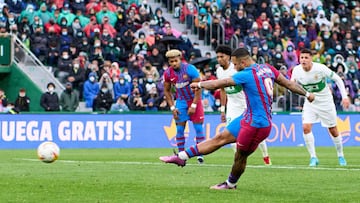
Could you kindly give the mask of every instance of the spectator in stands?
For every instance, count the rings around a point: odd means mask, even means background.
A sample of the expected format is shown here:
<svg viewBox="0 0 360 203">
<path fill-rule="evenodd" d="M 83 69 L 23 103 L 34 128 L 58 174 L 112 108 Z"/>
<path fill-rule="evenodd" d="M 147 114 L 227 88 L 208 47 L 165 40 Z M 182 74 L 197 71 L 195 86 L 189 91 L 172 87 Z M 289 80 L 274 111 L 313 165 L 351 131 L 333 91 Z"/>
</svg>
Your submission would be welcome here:
<svg viewBox="0 0 360 203">
<path fill-rule="evenodd" d="M 205 69 L 204 67 L 204 75 L 203 79 L 204 81 L 209 80 L 215 80 L 217 79 L 216 76 L 213 75 L 213 72 L 210 67 L 206 67 Z"/>
<path fill-rule="evenodd" d="M 134 89 L 138 89 L 140 94 L 144 94 L 144 90 L 142 86 L 143 85 L 140 85 L 137 77 L 135 77 L 132 79 L 131 88 L 131 92 L 135 91 L 134 90 Z"/>
<path fill-rule="evenodd" d="M 177 38 L 181 36 L 181 32 L 171 26 L 171 23 L 168 21 L 164 23 L 164 27 L 162 29 L 163 34 L 164 32 L 164 37 L 165 35 L 169 36 L 173 36 L 172 35 L 176 37 Z"/>
<path fill-rule="evenodd" d="M 47 91 L 41 95 L 40 102 L 41 107 L 43 107 L 45 111 L 58 111 L 60 110 L 59 103 L 59 99 L 58 94 L 54 91 L 55 89 L 55 84 L 51 82 L 47 84 Z"/>
<path fill-rule="evenodd" d="M 108 73 L 103 73 L 99 81 L 99 85 L 101 88 L 102 84 L 106 84 L 109 92 L 111 93 L 113 99 L 114 97 L 115 99 L 114 95 L 114 91 L 112 79 L 110 77 Z"/>
<path fill-rule="evenodd" d="M 117 17 L 117 19 L 116 23 L 114 27 L 116 30 L 120 31 L 123 26 L 125 26 L 126 22 L 126 16 L 125 5 L 121 2 L 121 4 L 117 5 L 116 13 Z M 121 1 L 122 1 L 123 0 L 119 0 Z M 122 32 L 121 34 L 123 34 Z"/>
<path fill-rule="evenodd" d="M 202 57 L 202 55 L 201 51 L 199 47 L 199 43 L 198 42 L 194 42 L 192 48 L 188 51 L 190 56 L 193 54 L 195 58 L 200 57 Z"/>
<path fill-rule="evenodd" d="M 128 106 L 130 110 L 140 111 L 145 110 L 145 107 L 142 96 L 141 95 L 138 88 L 134 88 L 133 92 L 132 93 L 129 97 Z"/>
<path fill-rule="evenodd" d="M 295 47 L 291 41 L 289 41 L 287 46 L 282 55 L 284 58 L 285 63 L 288 68 L 290 69 L 297 65 L 298 63 L 298 59 L 296 53 Z"/>
<path fill-rule="evenodd" d="M 148 111 L 158 111 L 158 106 L 157 102 L 158 100 L 158 96 L 157 92 L 156 87 L 153 87 L 148 94 L 146 100 L 146 106 L 145 110 Z"/>
<path fill-rule="evenodd" d="M 136 56 L 134 54 L 130 54 L 128 64 L 128 69 L 129 73 L 132 78 L 136 78 L 135 77 L 142 81 L 145 76 L 145 75 L 140 66 L 136 60 Z"/>
<path fill-rule="evenodd" d="M 28 5 L 27 3 L 26 9 L 21 11 L 19 18 L 20 23 L 24 18 L 26 18 L 29 23 L 29 25 L 32 25 L 34 20 L 35 12 L 35 6 L 33 4 L 29 3 Z"/>
<path fill-rule="evenodd" d="M 202 92 L 202 102 L 204 110 L 204 112 L 212 112 L 214 111 L 215 99 L 214 97 L 209 90 L 204 89 Z"/>
<path fill-rule="evenodd" d="M 33 32 L 35 31 L 36 27 L 40 27 L 45 28 L 43 27 L 44 25 L 44 24 L 40 18 L 38 17 L 40 16 L 34 16 L 33 25 L 32 23 L 31 28 Z"/>
<path fill-rule="evenodd" d="M 224 44 L 225 42 L 223 41 L 225 29 L 224 31 L 224 24 L 221 18 L 222 18 L 221 15 L 217 17 L 213 17 L 211 27 L 212 25 L 211 31 L 212 29 L 210 42 L 213 49 L 216 49 L 217 45 L 220 44 Z"/>
<path fill-rule="evenodd" d="M 151 75 L 153 80 L 154 81 L 158 81 L 160 77 L 160 75 L 156 67 L 152 65 L 149 61 L 145 61 L 144 66 L 142 69 L 142 70 L 144 73 L 146 78 Z"/>
<path fill-rule="evenodd" d="M 156 8 L 155 13 L 155 15 L 153 17 L 154 22 L 155 30 L 158 30 L 162 28 L 163 26 L 164 28 L 164 22 L 165 24 L 166 20 L 163 16 L 163 12 L 161 8 Z"/>
<path fill-rule="evenodd" d="M 360 112 L 360 98 L 356 97 L 354 100 L 355 110 L 355 112 Z"/>
<path fill-rule="evenodd" d="M 97 22 L 103 22 L 105 16 L 108 17 L 108 22 L 113 28 L 116 24 L 117 18 L 116 13 L 110 10 L 109 11 L 108 5 L 112 3 L 108 2 L 103 1 L 98 4 L 101 5 L 101 9 L 100 11 L 96 13 L 96 18 Z M 114 9 L 116 9 L 115 5 L 113 8 Z"/>
<path fill-rule="evenodd" d="M 98 66 L 102 66 L 105 60 L 102 47 L 101 46 L 100 40 L 96 40 L 94 45 L 94 49 L 90 54 L 89 61 L 93 62 L 93 60 L 94 62 L 95 60 L 98 65 Z"/>
<path fill-rule="evenodd" d="M 79 55 L 79 51 L 75 43 L 71 43 L 69 49 L 69 54 L 71 59 L 76 59 Z"/>
<path fill-rule="evenodd" d="M 39 27 L 36 27 L 35 32 L 31 37 L 30 39 L 31 51 L 38 57 L 40 61 L 45 62 L 46 60 L 47 55 L 48 51 L 48 46 L 47 48 L 48 41 L 46 36 L 43 32 L 43 28 L 41 26 L 37 26 Z"/>
<path fill-rule="evenodd" d="M 31 100 L 30 99 L 26 94 L 26 90 L 24 88 L 20 88 L 18 97 L 16 98 L 15 103 L 15 107 L 21 112 L 29 112 L 30 110 L 30 104 Z"/>
<path fill-rule="evenodd" d="M 255 46 L 260 47 L 260 40 L 259 38 L 255 36 L 255 30 L 251 30 L 249 31 L 247 36 L 245 36 L 244 41 L 245 46 L 249 49 L 250 47 Z"/>
<path fill-rule="evenodd" d="M 146 93 L 150 93 L 149 92 L 152 88 L 156 87 L 156 82 L 158 81 L 159 77 L 158 73 L 154 74 L 156 75 L 149 73 L 151 74 L 146 74 L 145 88 L 146 92 Z M 148 67 L 149 67 L 150 67 L 149 64 L 147 64 L 147 67 L 146 69 L 150 69 Z M 151 68 L 151 69 L 155 69 L 155 67 L 152 67 Z"/>
<path fill-rule="evenodd" d="M 128 112 L 130 111 L 124 100 L 120 97 L 119 97 L 114 104 L 112 104 L 110 111 L 124 112 Z"/>
<path fill-rule="evenodd" d="M 114 99 L 117 100 L 120 96 L 126 103 L 131 93 L 131 87 L 130 83 L 126 81 L 124 76 L 125 75 L 121 74 L 118 82 L 114 83 Z"/>
<path fill-rule="evenodd" d="M 55 72 L 55 76 L 61 81 L 59 82 L 65 83 L 66 78 L 68 77 L 70 73 L 72 68 L 73 68 L 73 62 L 68 50 L 66 49 L 62 51 L 61 56 L 58 60 L 57 68 Z"/>
<path fill-rule="evenodd" d="M 87 109 L 88 108 L 93 108 L 93 106 L 94 100 L 99 92 L 100 87 L 97 81 L 97 76 L 95 72 L 91 72 L 90 74 L 89 72 L 89 76 L 87 81 L 85 81 L 84 86 L 83 97 L 85 101 Z"/>
<path fill-rule="evenodd" d="M 152 55 L 148 56 L 148 60 L 152 66 L 156 67 L 156 68 L 159 73 L 159 75 L 162 75 L 162 72 L 161 72 L 164 62 L 165 64 L 165 60 L 163 56 L 164 55 L 161 55 L 157 46 L 153 46 L 152 48 L 151 46 L 151 54 Z"/>
<path fill-rule="evenodd" d="M 67 82 L 65 86 L 65 90 L 61 93 L 60 98 L 59 104 L 60 104 L 62 112 L 63 111 L 70 112 L 75 112 L 79 105 L 79 95 L 77 91 L 72 88 L 72 83 L 68 82 Z"/>
<path fill-rule="evenodd" d="M 111 93 L 110 92 L 106 83 L 103 83 L 101 86 L 101 88 L 94 101 L 93 111 L 105 111 L 105 112 L 109 111 L 113 102 L 113 98 Z"/>
<path fill-rule="evenodd" d="M 72 88 L 78 92 L 79 94 L 79 98 L 82 99 L 83 97 L 83 89 L 84 83 L 86 80 L 85 69 L 81 67 L 80 66 L 80 62 L 78 57 L 77 59 L 73 60 L 73 64 L 71 70 L 70 68 L 69 74 L 67 78 L 67 82 L 69 82 L 72 84 Z"/>
<path fill-rule="evenodd" d="M 14 103 L 9 102 L 6 107 L 4 111 L 5 113 L 10 114 L 19 114 L 19 112 L 20 112 L 18 108 L 15 107 Z"/>
<path fill-rule="evenodd" d="M 73 40 L 72 32 L 69 32 L 69 30 L 70 28 L 65 26 L 61 28 L 61 33 L 59 38 L 60 42 L 60 50 L 69 49 L 71 44 L 72 44 Z"/>
<path fill-rule="evenodd" d="M 136 54 L 141 53 L 146 53 L 149 47 L 146 41 L 145 40 L 145 33 L 141 32 L 139 34 L 139 38 L 138 38 L 136 43 L 135 44 L 133 52 Z"/>
<path fill-rule="evenodd" d="M 51 40 L 49 40 L 49 48 L 47 58 L 47 62 L 45 63 L 49 66 L 53 67 L 57 67 L 58 65 L 58 61 L 60 53 L 60 51 L 58 46 L 58 42 L 55 38 Z M 49 36 L 51 36 L 50 34 Z"/>
<path fill-rule="evenodd" d="M 120 58 L 122 54 L 126 54 L 118 47 L 116 47 L 113 39 L 110 39 L 104 49 L 104 59 L 107 60 L 114 61 Z"/>
<path fill-rule="evenodd" d="M 114 76 L 119 78 L 121 74 L 121 71 L 118 63 L 117 62 L 113 62 L 113 64 L 112 62 L 109 70 L 109 75 L 113 78 Z"/>
<path fill-rule="evenodd" d="M 0 89 L 0 112 L 3 112 L 4 108 L 6 108 L 6 107 L 8 103 L 8 101 L 6 97 L 5 93 L 3 89 Z"/>
<path fill-rule="evenodd" d="M 76 17 L 74 13 L 71 12 L 70 8 L 70 4 L 68 2 L 64 2 L 64 4 L 62 8 L 61 9 L 61 13 L 59 15 L 58 19 L 58 23 L 62 26 L 71 26 L 75 18 Z M 63 20 L 66 19 L 66 21 Z"/>
<path fill-rule="evenodd" d="M 280 67 L 284 65 L 286 65 L 284 58 L 281 51 L 281 46 L 277 46 L 276 50 L 275 48 L 274 58 L 273 56 L 271 64 L 275 67 L 275 68 L 279 70 Z"/>
<path fill-rule="evenodd" d="M 90 22 L 85 26 L 83 30 L 86 35 L 86 37 L 90 38 L 94 36 L 96 28 L 97 29 L 100 31 L 101 27 L 97 22 L 96 18 L 95 16 L 91 16 L 90 18 Z"/>
</svg>

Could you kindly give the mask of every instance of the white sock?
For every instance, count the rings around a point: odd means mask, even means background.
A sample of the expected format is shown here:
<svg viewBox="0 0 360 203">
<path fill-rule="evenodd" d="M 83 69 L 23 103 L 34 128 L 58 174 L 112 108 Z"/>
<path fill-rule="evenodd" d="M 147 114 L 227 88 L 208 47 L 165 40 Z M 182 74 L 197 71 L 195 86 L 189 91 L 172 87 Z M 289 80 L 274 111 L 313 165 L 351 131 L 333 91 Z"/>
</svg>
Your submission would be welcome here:
<svg viewBox="0 0 360 203">
<path fill-rule="evenodd" d="M 230 180 L 226 180 L 227 185 L 233 188 L 234 187 L 236 186 L 236 183 L 232 183 L 228 181 Z"/>
<path fill-rule="evenodd" d="M 303 134 L 303 137 L 308 151 L 310 155 L 310 157 L 318 157 L 316 156 L 315 147 L 315 142 L 314 137 L 312 132 L 311 132 L 307 134 Z"/>
<path fill-rule="evenodd" d="M 331 136 L 332 139 L 335 146 L 337 152 L 337 156 L 340 157 L 340 156 L 344 156 L 343 151 L 342 136 L 340 135 L 336 137 Z"/>
<path fill-rule="evenodd" d="M 233 149 L 234 153 L 235 152 L 237 151 L 236 147 L 237 147 L 236 143 L 237 142 L 233 143 L 230 144 L 232 149 Z"/>
<path fill-rule="evenodd" d="M 267 145 L 265 140 L 264 139 L 261 143 L 260 142 L 258 147 L 260 148 L 260 149 L 262 153 L 263 158 L 264 157 L 267 157 L 268 156 L 268 152 Z"/>
<path fill-rule="evenodd" d="M 183 160 L 188 160 L 189 158 L 186 152 L 184 151 L 182 151 L 178 153 L 178 157 Z"/>
</svg>

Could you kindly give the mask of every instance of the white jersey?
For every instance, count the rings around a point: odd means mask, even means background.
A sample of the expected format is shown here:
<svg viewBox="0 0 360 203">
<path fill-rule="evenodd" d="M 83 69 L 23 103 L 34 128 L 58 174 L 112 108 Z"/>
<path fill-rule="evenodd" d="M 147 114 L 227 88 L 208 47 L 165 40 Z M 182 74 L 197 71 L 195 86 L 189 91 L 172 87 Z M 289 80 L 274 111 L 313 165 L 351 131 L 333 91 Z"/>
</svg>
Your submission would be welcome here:
<svg viewBox="0 0 360 203">
<path fill-rule="evenodd" d="M 293 68 L 291 80 L 297 81 L 305 90 L 314 94 L 315 96 L 315 104 L 321 105 L 322 104 L 327 105 L 331 101 L 332 103 L 333 99 L 332 94 L 330 88 L 327 84 L 326 78 L 328 78 L 335 81 L 339 88 L 341 92 L 343 98 L 347 98 L 347 95 L 344 84 L 341 78 L 334 72 L 324 65 L 319 63 L 313 62 L 311 70 L 307 72 L 303 69 L 301 63 Z"/>
<path fill-rule="evenodd" d="M 242 114 L 246 108 L 246 101 L 245 96 L 240 86 L 231 86 L 229 87 L 225 87 L 224 89 L 227 95 L 226 114 L 227 123 L 231 122 L 233 120 Z M 216 69 L 216 75 L 218 79 L 222 79 L 231 77 L 232 76 L 236 73 L 238 72 L 235 68 L 233 63 L 230 63 L 229 67 L 225 70 L 221 66 Z"/>
<path fill-rule="evenodd" d="M 293 70 L 291 80 L 295 80 L 307 91 L 313 93 L 315 96 L 315 100 L 311 103 L 307 100 L 305 100 L 302 113 L 303 117 L 303 123 L 315 123 L 321 121 L 322 126 L 327 127 L 331 127 L 336 126 L 336 110 L 335 106 L 330 88 L 327 84 L 326 79 L 328 78 L 334 80 L 339 88 L 344 99 L 347 95 L 344 84 L 342 80 L 337 74 L 332 71 L 326 66 L 322 64 L 313 62 L 312 68 L 308 72 L 304 71 L 301 64 L 294 67 Z"/>
</svg>

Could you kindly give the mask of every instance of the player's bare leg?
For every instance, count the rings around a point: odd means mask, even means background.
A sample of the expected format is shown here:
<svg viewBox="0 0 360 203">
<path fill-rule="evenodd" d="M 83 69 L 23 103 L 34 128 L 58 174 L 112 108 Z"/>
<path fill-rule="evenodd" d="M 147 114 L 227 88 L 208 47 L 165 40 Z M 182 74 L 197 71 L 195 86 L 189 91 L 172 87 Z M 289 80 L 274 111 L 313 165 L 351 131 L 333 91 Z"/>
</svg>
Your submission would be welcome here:
<svg viewBox="0 0 360 203">
<path fill-rule="evenodd" d="M 179 166 L 185 166 L 186 162 L 186 160 L 195 156 L 204 155 L 209 154 L 217 150 L 223 146 L 227 144 L 236 142 L 236 138 L 226 129 L 224 131 L 216 135 L 212 138 L 208 140 L 202 142 L 198 144 L 192 146 L 177 154 L 178 155 L 166 156 L 160 157 L 160 160 L 166 163 L 173 163 Z"/>
</svg>

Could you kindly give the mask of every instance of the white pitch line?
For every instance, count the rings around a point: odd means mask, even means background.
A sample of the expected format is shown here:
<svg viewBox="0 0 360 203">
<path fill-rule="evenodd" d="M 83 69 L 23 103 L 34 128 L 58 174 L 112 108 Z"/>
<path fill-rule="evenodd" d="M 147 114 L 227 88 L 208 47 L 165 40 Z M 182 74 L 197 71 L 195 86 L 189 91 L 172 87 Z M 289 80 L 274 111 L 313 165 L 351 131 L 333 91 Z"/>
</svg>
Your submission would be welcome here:
<svg viewBox="0 0 360 203">
<path fill-rule="evenodd" d="M 284 169 L 305 170 L 316 170 L 337 171 L 360 171 L 360 168 L 346 168 L 349 167 L 357 167 L 355 166 L 349 165 L 346 167 L 336 168 L 318 167 L 300 166 L 302 165 L 297 166 L 285 165 L 273 165 L 269 166 L 261 165 L 247 165 L 247 168 L 254 168 L 275 169 Z M 55 162 L 68 163 L 74 163 L 79 164 L 77 163 L 90 164 L 111 164 L 130 165 L 163 165 L 166 163 L 142 162 L 133 162 L 111 161 L 92 161 L 70 160 L 58 160 Z M 217 164 L 201 164 L 203 165 L 195 164 L 187 164 L 187 166 L 191 166 L 210 167 L 231 167 L 231 165 Z M 31 161 L 36 162 L 34 161 L 38 162 L 41 160 L 35 159 L 18 158 L 18 160 Z"/>
</svg>

